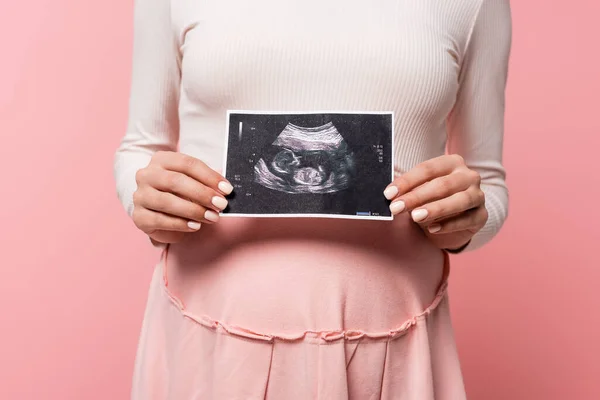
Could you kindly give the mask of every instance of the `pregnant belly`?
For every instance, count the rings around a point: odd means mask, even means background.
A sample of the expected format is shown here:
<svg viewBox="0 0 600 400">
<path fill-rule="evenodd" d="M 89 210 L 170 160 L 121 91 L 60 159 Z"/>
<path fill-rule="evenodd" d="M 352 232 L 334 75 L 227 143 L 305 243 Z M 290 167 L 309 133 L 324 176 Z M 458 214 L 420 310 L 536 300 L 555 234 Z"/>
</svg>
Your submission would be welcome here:
<svg viewBox="0 0 600 400">
<path fill-rule="evenodd" d="M 206 226 L 183 242 L 170 246 L 164 265 L 169 292 L 190 313 L 200 318 L 267 334 L 292 335 L 305 331 L 336 331 L 341 330 L 388 331 L 410 318 L 421 313 L 434 299 L 444 276 L 444 254 L 431 245 L 419 228 L 404 215 L 392 221 L 371 221 L 312 219 L 252 219 L 224 218 L 216 225 Z"/>
</svg>

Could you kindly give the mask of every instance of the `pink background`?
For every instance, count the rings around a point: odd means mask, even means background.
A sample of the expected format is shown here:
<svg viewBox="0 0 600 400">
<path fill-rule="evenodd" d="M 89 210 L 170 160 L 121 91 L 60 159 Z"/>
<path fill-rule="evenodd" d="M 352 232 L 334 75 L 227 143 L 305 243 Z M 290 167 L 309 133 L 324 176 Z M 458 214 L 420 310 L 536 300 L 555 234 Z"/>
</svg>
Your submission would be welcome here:
<svg viewBox="0 0 600 400">
<path fill-rule="evenodd" d="M 0 212 L 3 277 L 0 281 L 0 399 L 127 399 L 132 366 L 151 270 L 158 256 L 127 219 L 116 199 L 112 177 L 112 155 L 125 127 L 129 79 L 132 1 L 33 0 L 32 2 L 0 1 L 0 112 L 2 191 Z M 499 237 L 482 251 L 455 258 L 451 287 L 453 314 L 469 398 L 490 400 L 507 399 L 600 399 L 600 304 L 598 285 L 600 278 L 600 224 L 599 187 L 600 109 L 599 2 L 592 0 L 561 2 L 513 0 L 514 40 L 508 97 L 505 161 L 508 171 L 512 202 L 509 220 Z"/>
</svg>

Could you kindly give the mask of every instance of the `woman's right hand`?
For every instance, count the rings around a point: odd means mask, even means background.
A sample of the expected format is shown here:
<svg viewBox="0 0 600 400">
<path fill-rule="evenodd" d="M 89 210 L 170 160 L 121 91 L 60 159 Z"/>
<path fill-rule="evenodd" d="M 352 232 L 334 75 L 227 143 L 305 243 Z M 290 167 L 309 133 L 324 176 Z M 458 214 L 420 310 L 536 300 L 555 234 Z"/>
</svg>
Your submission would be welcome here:
<svg viewBox="0 0 600 400">
<path fill-rule="evenodd" d="M 133 197 L 134 208 L 132 217 L 136 226 L 150 237 L 153 242 L 166 243 L 174 243 L 180 241 L 186 233 L 198 231 L 202 223 L 210 224 L 218 221 L 219 217 L 218 212 L 227 206 L 225 195 L 232 193 L 233 187 L 225 178 L 198 159 L 178 152 L 161 151 L 154 154 L 148 166 L 139 170 L 136 175 L 137 189 Z"/>
</svg>

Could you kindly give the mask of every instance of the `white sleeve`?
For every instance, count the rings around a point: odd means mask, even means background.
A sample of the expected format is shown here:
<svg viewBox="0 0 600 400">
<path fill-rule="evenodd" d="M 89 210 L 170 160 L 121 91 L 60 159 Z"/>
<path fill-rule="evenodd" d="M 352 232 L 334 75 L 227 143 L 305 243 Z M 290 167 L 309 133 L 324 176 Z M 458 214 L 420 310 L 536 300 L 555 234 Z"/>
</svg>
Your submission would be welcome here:
<svg viewBox="0 0 600 400">
<path fill-rule="evenodd" d="M 512 36 L 512 24 L 509 0 L 483 0 L 475 18 L 462 60 L 459 78 L 459 89 L 455 105 L 448 118 L 448 152 L 459 154 L 464 158 L 468 167 L 478 172 L 482 179 L 481 187 L 485 194 L 486 206 L 489 216 L 487 223 L 472 239 L 464 251 L 474 250 L 489 242 L 499 231 L 508 215 L 508 192 L 505 180 L 505 171 L 502 161 L 504 126 L 505 93 Z"/>
<path fill-rule="evenodd" d="M 178 39 L 172 27 L 170 0 L 135 0 L 132 72 L 127 129 L 114 156 L 114 173 L 118 198 L 127 212 L 131 217 L 133 210 L 133 194 L 137 187 L 135 176 L 138 170 L 147 166 L 153 154 L 160 150 L 176 151 L 179 135 L 178 103 L 179 99 L 181 54 L 179 50 Z"/>
</svg>

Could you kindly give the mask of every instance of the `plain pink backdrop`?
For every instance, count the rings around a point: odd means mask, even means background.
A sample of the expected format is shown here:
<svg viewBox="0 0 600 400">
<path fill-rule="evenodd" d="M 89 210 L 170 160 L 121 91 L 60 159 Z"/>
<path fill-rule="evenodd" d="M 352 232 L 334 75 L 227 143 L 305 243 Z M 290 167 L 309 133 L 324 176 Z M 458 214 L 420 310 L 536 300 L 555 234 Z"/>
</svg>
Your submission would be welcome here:
<svg viewBox="0 0 600 400">
<path fill-rule="evenodd" d="M 0 1 L 0 136 L 2 277 L 0 281 L 0 399 L 97 400 L 128 399 L 132 366 L 150 276 L 157 254 L 127 218 L 117 202 L 112 175 L 112 155 L 125 128 L 130 73 L 132 1 L 37 0 L 22 2 Z M 454 258 L 451 282 L 452 312 L 470 400 L 600 399 L 600 299 L 597 286 L 600 279 L 600 178 L 600 46 L 600 5 L 597 1 L 553 2 L 545 0 L 513 1 L 514 37 L 508 96 L 505 157 L 511 194 L 511 214 L 503 231 L 493 243 L 478 252 Z"/>
</svg>

